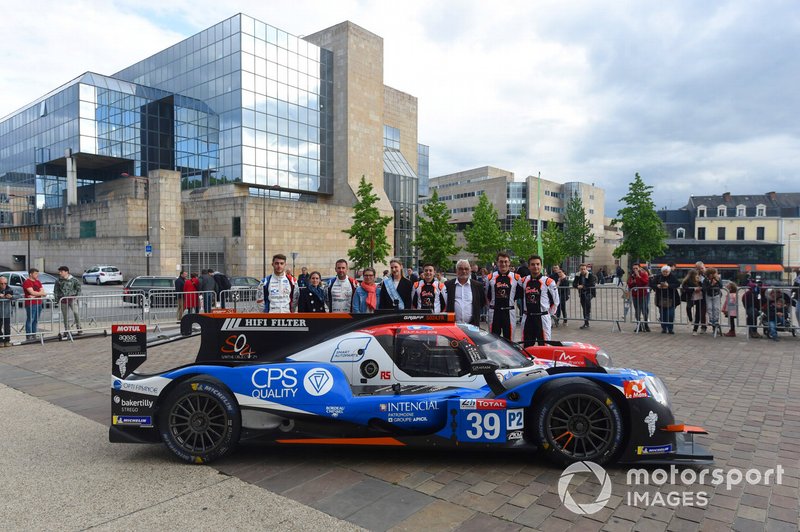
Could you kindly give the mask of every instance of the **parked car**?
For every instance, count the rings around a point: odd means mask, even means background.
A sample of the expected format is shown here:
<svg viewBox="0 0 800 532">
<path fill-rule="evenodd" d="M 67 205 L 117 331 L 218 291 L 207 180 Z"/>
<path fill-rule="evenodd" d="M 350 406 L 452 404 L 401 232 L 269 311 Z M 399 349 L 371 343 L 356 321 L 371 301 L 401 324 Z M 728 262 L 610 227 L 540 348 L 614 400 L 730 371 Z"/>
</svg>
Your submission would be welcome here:
<svg viewBox="0 0 800 532">
<path fill-rule="evenodd" d="M 100 285 L 110 283 L 116 283 L 123 284 L 123 276 L 121 271 L 117 267 L 104 265 L 97 265 L 86 270 L 82 275 L 83 284 L 93 283 L 92 284 Z"/>
<path fill-rule="evenodd" d="M 231 300 L 236 301 L 255 301 L 256 297 L 256 291 L 261 281 L 253 277 L 239 276 L 230 278 L 231 288 L 232 291 L 242 292 L 231 294 Z"/>
<path fill-rule="evenodd" d="M 0 272 L 0 276 L 5 276 L 8 280 L 8 285 L 14 292 L 14 297 L 21 300 L 24 296 L 22 285 L 29 276 L 28 272 L 18 271 L 7 271 Z M 56 279 L 54 276 L 40 271 L 39 278 L 46 293 L 46 297 L 51 300 L 47 305 L 51 304 L 54 299 L 54 290 Z M 22 305 L 22 300 L 16 304 Z"/>
<path fill-rule="evenodd" d="M 151 306 L 175 306 L 174 285 L 176 277 L 164 276 L 138 276 L 128 281 L 123 288 L 123 301 L 126 303 L 136 304 L 139 300 L 134 295 L 141 294 L 146 297 L 150 297 L 152 291 L 169 293 L 157 298 L 151 297 Z"/>
</svg>

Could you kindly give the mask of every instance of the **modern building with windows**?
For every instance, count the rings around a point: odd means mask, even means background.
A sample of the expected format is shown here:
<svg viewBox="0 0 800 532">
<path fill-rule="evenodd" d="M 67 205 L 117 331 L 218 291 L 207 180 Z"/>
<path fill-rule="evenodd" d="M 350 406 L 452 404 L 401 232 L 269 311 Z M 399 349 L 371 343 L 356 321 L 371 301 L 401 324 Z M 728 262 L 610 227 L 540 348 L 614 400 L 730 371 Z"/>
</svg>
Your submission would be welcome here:
<svg viewBox="0 0 800 532">
<path fill-rule="evenodd" d="M 751 272 L 776 280 L 784 277 L 784 272 L 798 268 L 800 262 L 800 193 L 783 193 L 769 192 L 765 194 L 745 195 L 736 195 L 726 192 L 721 195 L 691 196 L 686 206 L 676 210 L 663 210 L 658 213 L 665 226 L 669 248 L 667 254 L 654 260 L 654 263 L 674 262 L 680 268 L 689 268 L 698 260 L 722 270 L 727 277 L 733 279 Z"/>
<path fill-rule="evenodd" d="M 466 243 L 462 232 L 472 221 L 472 214 L 482 195 L 486 196 L 497 211 L 502 230 L 509 231 L 516 220 L 524 215 L 529 222 L 533 236 L 537 234 L 540 220 L 542 231 L 552 222 L 562 229 L 564 212 L 568 201 L 575 196 L 580 198 L 596 238 L 597 246 L 587 257 L 587 262 L 608 267 L 615 263 L 611 253 L 618 244 L 620 235 L 616 228 L 610 226 L 610 220 L 604 217 L 604 190 L 591 184 L 577 182 L 559 183 L 534 176 L 529 176 L 523 180 L 516 180 L 513 172 L 490 166 L 485 166 L 429 179 L 430 192 L 437 191 L 439 198 L 450 208 L 451 222 L 456 225 L 458 245 L 465 249 Z M 577 264 L 568 264 L 567 268 L 571 271 L 577 270 Z"/>
<path fill-rule="evenodd" d="M 114 74 L 85 73 L 0 120 L 0 263 L 20 267 L 35 264 L 50 269 L 63 262 L 77 269 L 96 263 L 128 264 L 126 275 L 153 273 L 170 274 L 180 269 L 216 268 L 231 274 L 260 275 L 273 253 L 295 253 L 299 263 L 328 272 L 352 244 L 341 230 L 349 227 L 360 177 L 374 184 L 382 214 L 392 214 L 397 222 L 388 229 L 395 253 L 409 260 L 416 223 L 420 172 L 427 172 L 428 149 L 417 140 L 417 98 L 383 84 L 383 39 L 348 21 L 302 38 L 240 13 Z M 153 246 L 153 257 L 145 258 L 145 240 Z"/>
</svg>

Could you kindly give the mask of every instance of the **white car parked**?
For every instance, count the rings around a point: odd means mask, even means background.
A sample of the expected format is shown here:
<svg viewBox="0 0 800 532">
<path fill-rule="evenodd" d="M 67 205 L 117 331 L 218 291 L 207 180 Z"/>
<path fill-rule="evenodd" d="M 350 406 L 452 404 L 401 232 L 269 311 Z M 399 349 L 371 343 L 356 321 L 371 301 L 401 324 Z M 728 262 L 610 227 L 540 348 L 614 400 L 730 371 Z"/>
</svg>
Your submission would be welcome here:
<svg viewBox="0 0 800 532">
<path fill-rule="evenodd" d="M 123 276 L 121 271 L 117 267 L 104 265 L 97 265 L 86 270 L 82 275 L 83 284 L 93 284 L 100 285 L 110 283 L 116 283 L 123 284 Z"/>
</svg>

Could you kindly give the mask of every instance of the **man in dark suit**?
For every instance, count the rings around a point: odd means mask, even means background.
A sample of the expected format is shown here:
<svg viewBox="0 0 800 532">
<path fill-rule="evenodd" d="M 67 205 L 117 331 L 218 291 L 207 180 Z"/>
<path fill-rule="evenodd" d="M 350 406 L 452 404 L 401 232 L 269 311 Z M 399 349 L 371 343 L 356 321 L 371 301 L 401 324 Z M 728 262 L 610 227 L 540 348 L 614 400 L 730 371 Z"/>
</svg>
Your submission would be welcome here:
<svg viewBox="0 0 800 532">
<path fill-rule="evenodd" d="M 486 304 L 486 297 L 484 288 L 481 282 L 471 279 L 470 263 L 463 259 L 456 264 L 456 278 L 445 282 L 447 294 L 447 312 L 455 312 L 456 323 L 468 323 L 479 327 L 481 311 Z"/>
</svg>

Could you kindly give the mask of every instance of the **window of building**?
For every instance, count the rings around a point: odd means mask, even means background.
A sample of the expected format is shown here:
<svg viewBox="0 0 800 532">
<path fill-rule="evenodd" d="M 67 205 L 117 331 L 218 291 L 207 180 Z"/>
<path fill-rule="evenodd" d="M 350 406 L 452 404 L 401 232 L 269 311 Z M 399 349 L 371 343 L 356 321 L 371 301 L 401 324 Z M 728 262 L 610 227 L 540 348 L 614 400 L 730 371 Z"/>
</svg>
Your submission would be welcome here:
<svg viewBox="0 0 800 532">
<path fill-rule="evenodd" d="M 400 130 L 396 128 L 386 125 L 384 125 L 384 147 L 400 150 Z"/>
<path fill-rule="evenodd" d="M 765 217 L 766 215 L 766 206 L 764 205 L 757 205 L 756 208 L 756 216 L 759 217 Z"/>
<path fill-rule="evenodd" d="M 727 210 L 726 206 L 722 205 L 721 205 L 719 206 L 718 207 L 717 216 L 719 217 L 723 217 L 727 216 Z"/>
<path fill-rule="evenodd" d="M 240 237 L 241 235 L 241 217 L 233 217 L 232 220 L 232 236 L 235 237 Z"/>
<path fill-rule="evenodd" d="M 683 228 L 678 228 L 676 231 L 676 238 L 679 239 L 685 239 L 685 229 Z"/>
<path fill-rule="evenodd" d="M 763 227 L 757 227 L 756 230 L 756 240 L 765 240 L 765 228 Z"/>
<path fill-rule="evenodd" d="M 699 206 L 697 210 L 697 217 L 700 218 L 705 218 L 706 216 L 706 207 L 704 206 Z"/>
<path fill-rule="evenodd" d="M 738 217 L 745 217 L 746 215 L 746 207 L 743 205 L 739 205 L 737 206 L 736 215 Z"/>
<path fill-rule="evenodd" d="M 697 228 L 697 240 L 705 240 L 706 238 L 706 228 L 702 227 L 698 227 L 700 228 Z"/>
<path fill-rule="evenodd" d="M 745 238 L 745 228 L 743 227 L 737 227 L 737 234 L 736 239 L 739 240 L 744 240 Z"/>
<path fill-rule="evenodd" d="M 595 213 L 594 209 L 589 209 L 589 214 L 593 214 Z"/>
<path fill-rule="evenodd" d="M 92 220 L 93 221 L 80 221 L 80 238 L 96 238 L 96 221 Z"/>
<path fill-rule="evenodd" d="M 199 220 L 197 219 L 185 219 L 184 222 L 184 236 L 189 237 L 200 237 Z"/>
<path fill-rule="evenodd" d="M 726 238 L 726 228 L 724 227 L 718 227 L 717 230 L 717 240 L 725 240 Z"/>
</svg>

